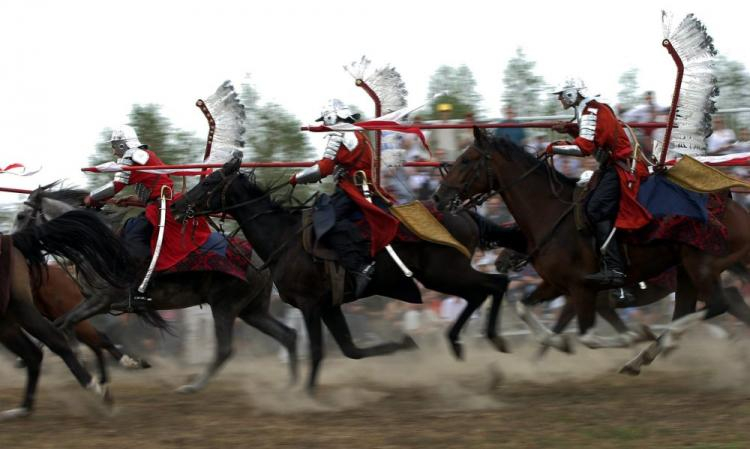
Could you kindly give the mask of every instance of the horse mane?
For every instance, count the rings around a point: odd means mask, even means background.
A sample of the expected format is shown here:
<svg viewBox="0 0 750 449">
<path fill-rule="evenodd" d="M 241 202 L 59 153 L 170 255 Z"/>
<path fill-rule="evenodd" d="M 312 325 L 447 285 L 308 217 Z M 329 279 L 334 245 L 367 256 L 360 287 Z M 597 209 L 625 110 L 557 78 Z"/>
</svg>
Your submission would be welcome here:
<svg viewBox="0 0 750 449">
<path fill-rule="evenodd" d="M 89 194 L 88 190 L 75 188 L 63 188 L 61 183 L 57 189 L 52 190 L 51 187 L 58 186 L 59 181 L 38 190 L 37 192 L 40 197 L 60 201 L 72 206 L 81 206 L 85 197 Z"/>
<path fill-rule="evenodd" d="M 572 188 L 575 188 L 579 178 L 572 178 L 559 171 L 551 165 L 545 163 L 528 152 L 524 148 L 512 141 L 502 137 L 487 136 L 492 150 L 500 153 L 509 159 L 519 162 L 529 167 L 535 164 L 543 164 L 547 170 L 555 179 Z"/>
</svg>

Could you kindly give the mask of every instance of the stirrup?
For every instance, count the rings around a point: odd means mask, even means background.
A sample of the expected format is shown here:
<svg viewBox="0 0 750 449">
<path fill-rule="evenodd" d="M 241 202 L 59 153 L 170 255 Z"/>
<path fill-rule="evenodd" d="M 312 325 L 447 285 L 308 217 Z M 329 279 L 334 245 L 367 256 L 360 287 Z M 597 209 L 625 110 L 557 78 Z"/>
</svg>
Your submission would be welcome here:
<svg viewBox="0 0 750 449">
<path fill-rule="evenodd" d="M 630 288 L 625 288 L 622 287 L 611 290 L 611 295 L 614 299 L 616 307 L 621 307 L 625 308 L 634 306 L 636 303 L 636 299 L 634 294 Z"/>
<path fill-rule="evenodd" d="M 605 269 L 598 272 L 584 276 L 584 280 L 606 287 L 618 288 L 623 286 L 625 283 L 626 275 L 618 270 L 609 270 Z"/>
</svg>

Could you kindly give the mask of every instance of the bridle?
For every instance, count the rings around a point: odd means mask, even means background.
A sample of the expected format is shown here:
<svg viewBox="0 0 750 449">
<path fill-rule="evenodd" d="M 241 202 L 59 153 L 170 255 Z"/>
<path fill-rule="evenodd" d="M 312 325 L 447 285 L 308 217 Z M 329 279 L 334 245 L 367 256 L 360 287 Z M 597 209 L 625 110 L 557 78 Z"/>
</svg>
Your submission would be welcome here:
<svg viewBox="0 0 750 449">
<path fill-rule="evenodd" d="M 480 206 L 490 198 L 496 194 L 501 194 L 509 191 L 524 180 L 542 165 L 546 155 L 542 155 L 538 163 L 526 171 L 517 178 L 504 186 L 500 185 L 496 177 L 491 164 L 492 156 L 491 152 L 473 144 L 472 148 L 480 154 L 480 158 L 471 161 L 473 166 L 468 169 L 473 169 L 472 173 L 460 186 L 454 185 L 444 180 L 443 184 L 449 188 L 458 192 L 450 202 L 450 207 L 456 209 L 460 206 L 464 208 L 472 208 Z M 480 179 L 483 173 L 489 187 L 487 191 L 470 195 L 468 194 L 470 186 Z M 468 198 L 462 201 L 461 198 Z"/>
</svg>

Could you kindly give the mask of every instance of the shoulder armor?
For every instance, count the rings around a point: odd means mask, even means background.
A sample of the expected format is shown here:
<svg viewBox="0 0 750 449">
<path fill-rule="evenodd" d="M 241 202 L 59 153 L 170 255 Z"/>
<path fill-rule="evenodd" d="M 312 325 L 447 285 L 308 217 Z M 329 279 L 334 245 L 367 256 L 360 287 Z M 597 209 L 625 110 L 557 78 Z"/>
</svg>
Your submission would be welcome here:
<svg viewBox="0 0 750 449">
<path fill-rule="evenodd" d="M 337 154 L 344 140 L 344 135 L 349 133 L 335 132 L 328 134 L 328 141 L 326 147 L 324 151 L 323 158 L 333 160 L 335 160 Z"/>
<path fill-rule="evenodd" d="M 581 116 L 580 122 L 579 137 L 583 138 L 590 141 L 593 141 L 595 136 L 598 108 L 588 108 L 587 112 Z"/>
<path fill-rule="evenodd" d="M 359 142 L 357 136 L 354 132 L 345 132 L 343 138 L 343 143 L 346 148 L 350 151 L 355 149 L 357 146 Z"/>
<path fill-rule="evenodd" d="M 133 162 L 139 165 L 145 165 L 148 161 L 150 157 L 147 151 L 141 149 L 135 148 L 137 149 L 132 149 L 125 153 L 125 157 L 129 155 Z"/>
</svg>

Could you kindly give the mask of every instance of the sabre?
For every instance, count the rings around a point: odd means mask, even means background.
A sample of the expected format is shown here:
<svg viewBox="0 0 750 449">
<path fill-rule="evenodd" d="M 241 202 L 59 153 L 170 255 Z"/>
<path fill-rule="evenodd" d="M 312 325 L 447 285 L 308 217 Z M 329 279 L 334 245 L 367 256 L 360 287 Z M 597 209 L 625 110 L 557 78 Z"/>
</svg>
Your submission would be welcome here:
<svg viewBox="0 0 750 449">
<path fill-rule="evenodd" d="M 401 270 L 406 277 L 413 277 L 413 273 L 408 268 L 400 258 L 389 243 L 385 248 L 392 259 Z M 367 178 L 365 172 L 360 170 L 355 173 L 355 178 L 360 175 L 362 178 L 362 182 L 361 186 L 366 200 L 370 203 L 373 204 L 371 197 L 371 193 L 368 186 L 367 182 Z"/>
<path fill-rule="evenodd" d="M 165 185 L 161 187 L 160 200 L 160 215 L 158 229 L 157 239 L 152 259 L 146 274 L 138 289 L 139 293 L 144 294 L 151 277 L 152 277 L 156 264 L 158 260 L 163 242 L 166 218 L 166 204 L 168 200 L 172 200 L 172 189 L 168 186 Z M 167 199 L 167 192 L 169 193 L 169 197 Z"/>
</svg>

